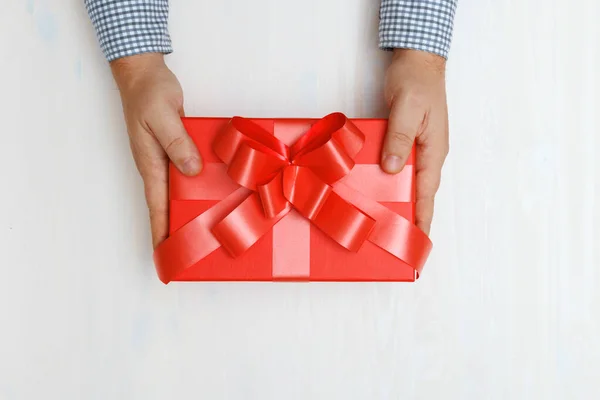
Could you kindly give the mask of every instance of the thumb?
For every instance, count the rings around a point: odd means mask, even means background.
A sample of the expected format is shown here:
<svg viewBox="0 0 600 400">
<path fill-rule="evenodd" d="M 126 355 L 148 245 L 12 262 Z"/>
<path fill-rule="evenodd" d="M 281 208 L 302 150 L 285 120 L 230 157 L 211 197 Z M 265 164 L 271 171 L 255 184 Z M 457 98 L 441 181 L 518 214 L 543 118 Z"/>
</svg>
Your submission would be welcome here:
<svg viewBox="0 0 600 400">
<path fill-rule="evenodd" d="M 202 160 L 197 148 L 185 129 L 180 115 L 183 115 L 183 111 L 168 110 L 161 114 L 156 116 L 149 125 L 152 131 L 170 159 L 181 172 L 186 175 L 191 176 L 198 174 L 202 168 Z"/>
<path fill-rule="evenodd" d="M 388 126 L 383 148 L 381 162 L 382 169 L 386 172 L 392 174 L 399 173 L 403 168 L 412 150 L 416 135 L 422 124 L 424 116 L 423 110 L 419 107 L 406 100 L 398 99 L 392 103 L 391 110 L 388 122 Z"/>
</svg>

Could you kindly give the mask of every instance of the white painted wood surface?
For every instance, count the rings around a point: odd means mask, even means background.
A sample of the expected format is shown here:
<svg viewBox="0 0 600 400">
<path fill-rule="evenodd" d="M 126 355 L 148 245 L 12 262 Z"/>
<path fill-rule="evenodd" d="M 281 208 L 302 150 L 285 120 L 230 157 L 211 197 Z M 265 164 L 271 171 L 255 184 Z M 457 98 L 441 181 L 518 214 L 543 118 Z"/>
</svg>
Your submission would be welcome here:
<svg viewBox="0 0 600 400">
<path fill-rule="evenodd" d="M 154 274 L 141 184 L 129 153 L 118 95 L 80 0 L 4 0 L 0 12 L 1 149 L 0 166 L 0 400 L 31 399 L 591 399 L 600 397 L 600 270 L 599 129 L 600 6 L 596 0 L 460 0 L 448 79 L 451 120 L 451 151 L 437 203 L 433 232 L 435 249 L 422 279 L 416 284 L 175 284 L 164 287 Z M 336 109 L 358 117 L 385 116 L 381 97 L 382 74 L 388 59 L 376 47 L 378 1 L 372 0 L 192 0 L 172 2 L 171 29 L 176 51 L 168 60 L 184 86 L 188 115 L 321 116 Z"/>
</svg>

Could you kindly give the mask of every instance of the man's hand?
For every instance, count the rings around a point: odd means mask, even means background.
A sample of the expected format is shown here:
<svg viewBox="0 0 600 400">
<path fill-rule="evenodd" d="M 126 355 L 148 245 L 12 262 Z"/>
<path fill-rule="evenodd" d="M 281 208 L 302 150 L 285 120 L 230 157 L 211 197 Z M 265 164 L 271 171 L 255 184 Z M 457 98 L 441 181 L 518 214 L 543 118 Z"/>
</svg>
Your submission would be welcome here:
<svg viewBox="0 0 600 400">
<path fill-rule="evenodd" d="M 197 175 L 202 167 L 201 157 L 193 142 L 186 132 L 181 120 L 184 113 L 183 106 L 183 92 L 177 79 L 164 63 L 163 55 L 157 54 L 143 54 L 115 60 L 110 65 L 120 91 L 131 148 L 135 162 L 144 182 L 146 199 L 149 209 L 154 248 L 167 237 L 168 231 L 168 163 L 169 157 L 181 172 L 187 175 Z"/>
<path fill-rule="evenodd" d="M 445 61 L 442 57 L 429 53 L 411 50 L 397 49 L 394 53 L 393 61 L 387 72 L 385 90 L 385 95 L 391 110 L 388 123 L 388 130 L 382 154 L 382 168 L 389 173 L 401 172 L 415 142 L 417 147 L 416 160 L 416 225 L 428 234 L 432 223 L 435 196 L 440 184 L 442 166 L 449 151 L 448 117 L 445 84 Z"/>
</svg>

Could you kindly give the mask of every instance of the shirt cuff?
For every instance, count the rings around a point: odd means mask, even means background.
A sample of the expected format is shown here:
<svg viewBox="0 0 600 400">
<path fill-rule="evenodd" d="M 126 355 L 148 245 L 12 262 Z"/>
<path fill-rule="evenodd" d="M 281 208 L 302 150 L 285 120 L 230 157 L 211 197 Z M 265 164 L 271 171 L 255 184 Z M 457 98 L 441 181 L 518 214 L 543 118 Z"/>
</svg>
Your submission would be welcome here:
<svg viewBox="0 0 600 400">
<path fill-rule="evenodd" d="M 100 46 L 106 58 L 109 62 L 123 57 L 150 52 L 168 54 L 173 51 L 170 36 L 168 30 L 168 0 L 84 0 L 90 18 L 95 29 Z"/>
<path fill-rule="evenodd" d="M 379 47 L 384 50 L 391 50 L 399 48 L 419 50 L 436 54 L 447 59 L 452 39 L 453 25 L 457 4 L 457 0 L 382 0 L 380 10 L 379 39 Z"/>
</svg>

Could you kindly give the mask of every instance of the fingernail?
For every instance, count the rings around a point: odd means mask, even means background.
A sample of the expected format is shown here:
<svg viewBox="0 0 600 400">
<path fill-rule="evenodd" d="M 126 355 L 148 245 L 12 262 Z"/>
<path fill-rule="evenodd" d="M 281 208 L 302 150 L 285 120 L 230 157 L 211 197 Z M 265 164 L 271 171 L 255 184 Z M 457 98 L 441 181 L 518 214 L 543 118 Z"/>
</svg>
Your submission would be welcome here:
<svg viewBox="0 0 600 400">
<path fill-rule="evenodd" d="M 386 172 L 391 173 L 399 173 L 402 167 L 401 160 L 399 157 L 393 155 L 389 155 L 384 158 L 383 163 L 383 168 Z"/>
<path fill-rule="evenodd" d="M 195 158 L 196 157 L 191 157 L 186 160 L 183 164 L 182 168 L 182 172 L 187 175 L 195 175 L 199 173 L 201 167 L 199 159 Z"/>
</svg>

